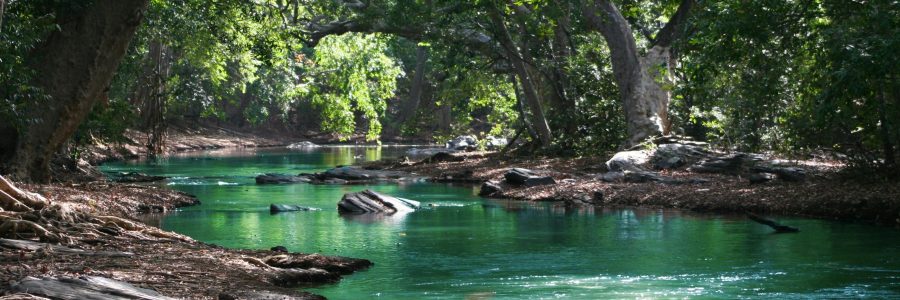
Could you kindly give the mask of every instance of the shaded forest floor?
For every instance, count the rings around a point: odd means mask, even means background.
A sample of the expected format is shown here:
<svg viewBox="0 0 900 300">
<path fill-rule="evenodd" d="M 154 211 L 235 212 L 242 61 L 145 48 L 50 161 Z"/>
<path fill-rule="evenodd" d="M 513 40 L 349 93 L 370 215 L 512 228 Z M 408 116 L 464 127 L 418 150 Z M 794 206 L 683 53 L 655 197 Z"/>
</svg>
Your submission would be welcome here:
<svg viewBox="0 0 900 300">
<path fill-rule="evenodd" d="M 638 183 L 606 182 L 597 178 L 605 171 L 604 158 L 583 158 L 509 157 L 489 152 L 474 152 L 456 155 L 466 158 L 460 161 L 404 163 L 394 162 L 374 163 L 372 167 L 406 171 L 434 177 L 436 181 L 502 182 L 505 172 L 511 168 L 526 168 L 544 176 L 552 176 L 558 184 L 526 187 L 501 184 L 504 190 L 501 197 L 530 201 L 552 201 L 562 205 L 637 206 L 685 209 L 702 212 L 741 213 L 749 212 L 787 216 L 798 216 L 879 224 L 900 227 L 900 185 L 896 182 L 866 183 L 846 179 L 841 173 L 842 164 L 831 161 L 794 161 L 808 173 L 807 179 L 801 182 L 775 181 L 753 185 L 745 176 L 699 173 L 682 170 L 661 172 L 666 176 L 683 181 L 695 180 L 703 182 L 677 184 L 653 182 Z"/>
<path fill-rule="evenodd" d="M 300 291 L 296 287 L 335 282 L 343 275 L 368 267 L 371 263 L 366 260 L 261 250 L 233 250 L 195 241 L 187 237 L 153 228 L 132 220 L 140 213 L 152 211 L 165 211 L 178 207 L 198 204 L 197 200 L 182 193 L 149 186 L 114 184 L 96 182 L 83 184 L 19 185 L 22 189 L 42 193 L 55 205 L 63 206 L 72 211 L 83 212 L 100 219 L 109 219 L 108 223 L 96 226 L 99 230 L 82 230 L 77 226 L 66 231 L 72 242 L 58 245 L 32 243 L 27 247 L 13 245 L 7 240 L 0 240 L 0 295 L 17 293 L 14 283 L 28 276 L 38 277 L 75 278 L 82 276 L 99 276 L 127 282 L 139 287 L 153 289 L 165 295 L 191 299 L 252 299 L 265 298 L 280 299 L 288 297 L 316 299 L 320 296 Z M 112 220 L 106 216 L 122 218 L 127 221 Z M 27 236 L 19 237 L 28 240 Z"/>
</svg>

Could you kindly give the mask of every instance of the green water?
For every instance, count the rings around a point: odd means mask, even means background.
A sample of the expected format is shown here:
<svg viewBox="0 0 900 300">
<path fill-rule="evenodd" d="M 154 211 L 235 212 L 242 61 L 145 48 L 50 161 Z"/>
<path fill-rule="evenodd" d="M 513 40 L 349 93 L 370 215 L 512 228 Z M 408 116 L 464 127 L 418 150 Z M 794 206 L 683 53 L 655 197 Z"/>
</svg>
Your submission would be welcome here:
<svg viewBox="0 0 900 300">
<path fill-rule="evenodd" d="M 308 153 L 279 149 L 202 153 L 168 158 L 157 162 L 122 162 L 103 165 L 106 172 L 133 171 L 174 177 L 165 184 L 169 187 L 197 195 L 204 204 L 179 210 L 157 220 L 162 228 L 186 234 L 196 239 L 228 247 L 266 249 L 279 244 L 293 251 L 367 258 L 376 263 L 371 269 L 348 276 L 339 283 L 307 289 L 334 299 L 516 299 L 699 298 L 844 298 L 853 297 L 900 298 L 900 229 L 804 219 L 780 218 L 782 222 L 802 228 L 801 234 L 771 234 L 770 229 L 737 216 L 702 215 L 670 210 L 622 209 L 567 209 L 548 205 L 486 200 L 475 196 L 475 187 L 425 183 L 360 186 L 298 185 L 255 185 L 253 177 L 263 172 L 290 173 L 321 171 L 333 166 L 399 155 L 403 148 L 323 148 Z M 339 216 L 335 205 L 344 193 L 366 188 L 422 201 L 424 209 L 402 216 Z M 269 203 L 295 204 L 316 207 L 322 210 L 269 215 Z"/>
</svg>

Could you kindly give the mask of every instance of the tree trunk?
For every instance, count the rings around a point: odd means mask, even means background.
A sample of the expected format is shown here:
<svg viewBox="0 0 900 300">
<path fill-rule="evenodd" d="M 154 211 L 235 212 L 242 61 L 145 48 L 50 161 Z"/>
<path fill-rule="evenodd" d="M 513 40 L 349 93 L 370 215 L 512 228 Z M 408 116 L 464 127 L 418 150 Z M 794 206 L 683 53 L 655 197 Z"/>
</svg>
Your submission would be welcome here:
<svg viewBox="0 0 900 300">
<path fill-rule="evenodd" d="M 617 84 L 625 113 L 627 136 L 625 146 L 629 147 L 637 144 L 649 137 L 662 133 L 661 119 L 658 114 L 662 105 L 667 99 L 651 98 L 660 94 L 649 92 L 656 83 L 645 71 L 644 65 L 638 55 L 638 50 L 631 28 L 619 10 L 611 2 L 598 0 L 593 5 L 587 4 L 583 12 L 588 23 L 593 29 L 598 30 L 607 42 L 611 54 L 611 58 L 615 80 Z M 600 11 L 598 16 L 598 7 Z"/>
<path fill-rule="evenodd" d="M 3 17 L 3 16 L 5 12 L 5 5 L 6 1 L 4 0 L 0 0 L 0 31 L 2 31 Z"/>
<path fill-rule="evenodd" d="M 667 111 L 671 94 L 663 85 L 672 83 L 670 46 L 679 36 L 678 26 L 686 20 L 693 5 L 693 0 L 683 0 L 675 14 L 659 33 L 645 56 L 639 57 L 638 51 L 631 27 L 618 9 L 611 2 L 604 0 L 595 0 L 592 4 L 586 2 L 583 14 L 589 26 L 600 32 L 606 41 L 610 50 L 613 69 L 625 113 L 627 135 L 626 148 L 635 145 L 654 135 L 667 134 L 670 128 Z"/>
<path fill-rule="evenodd" d="M 538 136 L 536 131 L 532 125 L 532 123 L 528 121 L 527 112 L 526 113 L 523 97 L 517 81 L 514 75 L 510 74 L 509 77 L 510 81 L 513 85 L 517 105 L 516 105 L 519 116 L 520 121 L 523 127 L 532 139 L 533 140 L 537 140 Z"/>
<path fill-rule="evenodd" d="M 12 162 L 13 173 L 21 179 L 43 182 L 50 181 L 49 164 L 54 154 L 72 135 L 91 110 L 94 104 L 107 93 L 109 84 L 135 32 L 141 21 L 149 0 L 95 0 L 92 6 L 87 8 L 71 21 L 59 25 L 59 30 L 52 32 L 44 44 L 30 55 L 28 62 L 36 72 L 34 84 L 42 89 L 51 99 L 33 101 L 26 112 L 30 124 L 19 133 L 18 144 Z"/>
<path fill-rule="evenodd" d="M 415 73 L 411 84 L 409 96 L 406 102 L 404 102 L 398 115 L 397 124 L 398 128 L 402 127 L 407 122 L 412 119 L 414 119 L 422 98 L 425 83 L 425 71 L 427 64 L 427 48 L 420 46 L 416 50 L 416 62 Z"/>
<path fill-rule="evenodd" d="M 891 138 L 891 131 L 890 124 L 887 118 L 888 109 L 885 97 L 885 90 L 883 82 L 879 82 L 879 114 L 879 120 L 882 138 L 882 143 L 884 159 L 884 165 L 888 167 L 892 167 L 896 164 L 895 157 L 895 148 Z"/>
<path fill-rule="evenodd" d="M 570 22 L 568 13 L 564 13 L 557 21 L 554 27 L 553 50 L 552 54 L 554 63 L 551 84 L 553 84 L 558 92 L 554 93 L 557 106 L 555 111 L 557 116 L 562 116 L 563 123 L 562 129 L 566 135 L 571 137 L 577 130 L 577 123 L 571 118 L 575 116 L 576 108 L 576 104 L 573 97 L 574 93 L 570 90 L 571 86 L 565 67 L 570 56 L 572 55 L 573 49 L 569 47 L 567 28 L 570 26 Z"/>
<path fill-rule="evenodd" d="M 540 142 L 543 147 L 549 147 L 552 141 L 552 135 L 541 105 L 540 99 L 537 94 L 537 91 L 528 73 L 527 68 L 523 60 L 521 52 L 516 48 L 499 12 L 495 7 L 490 12 L 490 16 L 494 25 L 498 31 L 498 40 L 505 49 L 509 60 L 519 80 L 522 85 L 523 93 L 533 116 L 533 125 L 537 131 Z M 527 51 L 527 49 L 522 49 L 522 51 Z"/>
</svg>

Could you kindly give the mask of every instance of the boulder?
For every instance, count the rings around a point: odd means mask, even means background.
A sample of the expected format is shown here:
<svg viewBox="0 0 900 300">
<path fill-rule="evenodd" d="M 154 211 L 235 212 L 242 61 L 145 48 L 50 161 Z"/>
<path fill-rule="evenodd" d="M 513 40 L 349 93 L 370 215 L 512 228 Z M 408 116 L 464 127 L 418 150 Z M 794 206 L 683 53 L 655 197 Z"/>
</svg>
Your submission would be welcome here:
<svg viewBox="0 0 900 300">
<path fill-rule="evenodd" d="M 775 179 L 775 175 L 771 173 L 755 173 L 748 176 L 748 180 L 749 180 L 751 184 L 758 184 L 767 182 L 772 180 Z"/>
<path fill-rule="evenodd" d="M 486 138 L 486 145 L 485 145 L 488 150 L 499 150 L 506 146 L 508 144 L 508 140 L 506 138 L 496 137 L 491 136 Z"/>
<path fill-rule="evenodd" d="M 398 180 L 408 177 L 412 174 L 406 172 L 385 170 L 369 170 L 357 167 L 347 166 L 333 168 L 321 173 L 315 175 L 316 179 L 322 180 L 337 179 L 360 182 L 361 181 L 375 181 Z"/>
<path fill-rule="evenodd" d="M 529 187 L 541 185 L 556 184 L 556 181 L 552 177 L 546 176 L 538 176 L 532 171 L 527 169 L 519 168 L 512 168 L 506 172 L 504 176 L 505 180 L 508 184 L 515 185 L 523 185 Z"/>
<path fill-rule="evenodd" d="M 445 148 L 457 150 L 475 150 L 478 146 L 478 141 L 476 137 L 471 135 L 466 135 L 464 136 L 459 136 L 449 141 L 445 144 Z"/>
<path fill-rule="evenodd" d="M 751 155 L 744 153 L 738 153 L 734 154 L 708 158 L 700 161 L 690 167 L 689 170 L 700 173 L 738 174 L 744 171 L 749 166 L 750 166 L 763 159 L 755 155 Z"/>
<path fill-rule="evenodd" d="M 364 191 L 345 194 L 338 204 L 338 211 L 341 213 L 389 213 L 387 214 L 411 212 L 420 207 L 420 202 L 386 195 L 369 190 Z"/>
<path fill-rule="evenodd" d="M 662 176 L 657 173 L 648 171 L 625 171 L 623 179 L 625 182 L 632 183 L 660 182 L 668 182 L 670 179 Z"/>
<path fill-rule="evenodd" d="M 260 175 L 255 178 L 257 184 L 274 184 L 297 183 L 308 182 L 312 181 L 309 178 L 301 176 L 286 175 L 284 174 L 267 173 L 267 174 Z"/>
<path fill-rule="evenodd" d="M 653 154 L 650 160 L 653 164 L 654 168 L 659 170 L 666 169 L 676 169 L 707 156 L 710 153 L 703 147 L 694 145 L 677 143 L 659 145 Z"/>
<path fill-rule="evenodd" d="M 312 211 L 319 210 L 316 208 L 306 207 L 297 205 L 283 204 L 270 204 L 270 213 L 273 214 L 284 212 L 303 211 Z"/>
<path fill-rule="evenodd" d="M 650 159 L 650 155 L 649 151 L 643 150 L 636 150 L 632 151 L 624 151 L 616 153 L 613 157 L 609 159 L 606 163 L 608 170 L 613 171 L 636 170 L 641 170 L 643 165 L 647 164 Z"/>
<path fill-rule="evenodd" d="M 498 197 L 502 195 L 503 191 L 502 187 L 497 183 L 487 181 L 483 183 L 479 192 L 479 196 L 486 197 Z"/>
<path fill-rule="evenodd" d="M 457 162 L 465 160 L 465 157 L 455 155 L 449 152 L 439 152 L 422 161 L 424 163 L 429 163 L 450 162 Z"/>
<path fill-rule="evenodd" d="M 296 149 L 294 150 L 301 149 L 309 149 L 321 147 L 321 146 L 308 141 L 301 141 L 303 142 L 293 143 L 286 147 L 289 149 Z"/>
<path fill-rule="evenodd" d="M 414 157 L 431 156 L 440 153 L 451 153 L 456 151 L 456 150 L 444 148 L 412 148 L 405 151 L 408 156 Z"/>
<path fill-rule="evenodd" d="M 624 172 L 620 171 L 609 171 L 599 176 L 598 180 L 599 179 L 605 182 L 620 182 L 624 180 L 624 176 L 625 176 Z"/>
<path fill-rule="evenodd" d="M 800 168 L 794 167 L 765 166 L 760 166 L 754 167 L 751 170 L 758 172 L 769 173 L 775 174 L 776 178 L 786 181 L 793 182 L 797 182 L 805 180 L 806 176 L 805 170 Z"/>
</svg>

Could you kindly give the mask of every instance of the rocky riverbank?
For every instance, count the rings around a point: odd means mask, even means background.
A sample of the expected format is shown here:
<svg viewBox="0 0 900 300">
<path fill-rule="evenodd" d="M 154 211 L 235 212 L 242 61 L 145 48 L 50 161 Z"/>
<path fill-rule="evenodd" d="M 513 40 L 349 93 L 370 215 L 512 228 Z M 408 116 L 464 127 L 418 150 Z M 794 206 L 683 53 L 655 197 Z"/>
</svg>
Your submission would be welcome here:
<svg viewBox="0 0 900 300">
<path fill-rule="evenodd" d="M 580 158 L 508 157 L 496 152 L 471 152 L 437 155 L 433 158 L 417 162 L 401 161 L 375 163 L 365 167 L 410 172 L 429 176 L 437 181 L 486 183 L 482 194 L 489 197 L 536 201 L 550 201 L 569 206 L 593 205 L 598 206 L 634 206 L 674 208 L 705 212 L 734 213 L 753 213 L 790 216 L 798 216 L 900 226 L 900 185 L 895 182 L 859 182 L 846 179 L 840 172 L 845 167 L 838 162 L 820 159 L 798 160 L 780 160 L 756 154 L 716 152 L 698 144 L 672 142 L 653 146 L 651 150 L 622 151 L 611 158 Z M 522 168 L 529 172 L 532 184 L 526 184 L 527 177 L 521 177 L 521 182 L 511 183 L 508 173 L 514 168 Z"/>
<path fill-rule="evenodd" d="M 271 250 L 232 250 L 196 241 L 191 238 L 145 225 L 134 219 L 138 214 L 146 212 L 162 212 L 183 206 L 198 204 L 197 200 L 188 195 L 165 189 L 146 186 L 103 183 L 27 185 L 1 185 L 3 193 L 0 217 L 0 299 L 43 299 L 35 296 L 59 299 L 80 299 L 90 296 L 108 299 L 132 299 L 125 296 L 160 298 L 167 296 L 194 299 L 232 299 L 285 298 L 316 299 L 320 296 L 300 291 L 297 287 L 336 282 L 343 276 L 371 266 L 371 262 L 361 259 L 286 252 L 283 247 L 275 247 Z"/>
</svg>

